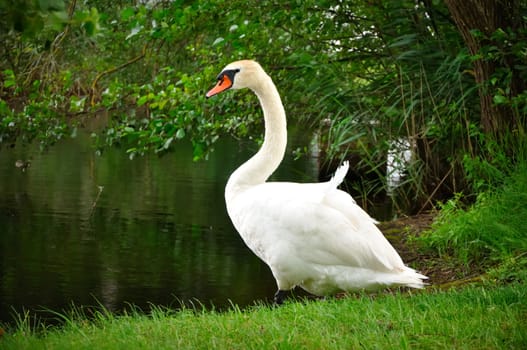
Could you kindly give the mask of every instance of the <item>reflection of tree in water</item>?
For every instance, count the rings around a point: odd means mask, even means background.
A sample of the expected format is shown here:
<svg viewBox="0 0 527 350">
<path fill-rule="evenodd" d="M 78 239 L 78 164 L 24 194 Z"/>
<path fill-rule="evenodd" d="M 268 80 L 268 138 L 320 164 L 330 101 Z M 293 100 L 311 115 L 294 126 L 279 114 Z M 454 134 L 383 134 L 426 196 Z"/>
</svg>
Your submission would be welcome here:
<svg viewBox="0 0 527 350">
<path fill-rule="evenodd" d="M 229 141 L 221 144 L 207 162 L 193 162 L 191 148 L 184 145 L 173 153 L 162 157 L 147 156 L 130 161 L 122 149 L 109 149 L 101 157 L 94 155 L 88 139 L 80 135 L 76 140 L 67 140 L 42 154 L 37 147 L 17 147 L 0 157 L 0 320 L 9 319 L 12 305 L 16 310 L 69 309 L 71 304 L 96 306 L 100 303 L 111 310 L 123 309 L 129 302 L 148 309 L 149 303 L 179 307 L 180 303 L 195 298 L 205 305 L 228 306 L 231 301 L 244 306 L 272 294 L 275 285 L 268 268 L 250 253 L 233 228 L 226 214 L 223 194 L 225 182 L 230 171 L 243 161 L 250 150 L 240 151 L 238 144 Z M 287 175 L 287 166 L 280 174 L 285 178 L 293 178 L 315 172 L 316 163 L 306 159 L 291 164 L 297 168 Z M 16 159 L 32 159 L 32 166 L 24 172 L 14 166 Z"/>
</svg>

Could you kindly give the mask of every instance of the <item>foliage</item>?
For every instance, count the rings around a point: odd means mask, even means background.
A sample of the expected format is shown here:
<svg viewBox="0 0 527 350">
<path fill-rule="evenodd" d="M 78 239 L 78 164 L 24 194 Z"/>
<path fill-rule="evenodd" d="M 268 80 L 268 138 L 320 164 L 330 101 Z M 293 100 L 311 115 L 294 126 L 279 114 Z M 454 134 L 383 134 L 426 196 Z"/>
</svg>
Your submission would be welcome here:
<svg viewBox="0 0 527 350">
<path fill-rule="evenodd" d="M 527 215 L 527 166 L 524 162 L 519 165 L 512 175 L 504 180 L 502 185 L 486 191 L 479 194 L 475 203 L 466 210 L 463 206 L 460 195 L 441 205 L 441 210 L 431 229 L 421 237 L 422 242 L 439 253 L 452 255 L 459 259 L 466 264 L 496 265 L 524 255 L 527 250 L 527 235 L 524 224 L 524 219 Z"/>
<path fill-rule="evenodd" d="M 353 50 L 337 52 L 342 56 L 321 74 L 326 77 L 315 82 L 312 96 L 322 96 L 316 104 L 322 116 L 330 120 L 326 143 L 330 158 L 358 153 L 361 160 L 357 165 L 361 172 L 373 174 L 368 186 L 375 188 L 372 192 L 377 193 L 390 187 L 385 157 L 394 149 L 394 144 L 408 144 L 407 149 L 413 153 L 411 159 L 403 161 L 405 176 L 395 190 L 396 204 L 404 211 L 416 212 L 433 206 L 433 199 L 447 199 L 452 193 L 468 191 L 467 184 L 474 188 L 480 179 L 466 177 L 466 159 L 479 158 L 494 162 L 497 155 L 489 153 L 485 145 L 504 142 L 505 138 L 494 139 L 480 130 L 478 85 L 474 83 L 472 64 L 476 59 L 500 61 L 510 58 L 509 51 L 515 53 L 517 62 L 524 61 L 525 41 L 519 39 L 523 34 L 496 36 L 503 45 L 491 47 L 498 39 L 493 37 L 483 49 L 495 53 L 472 55 L 462 45 L 461 38 L 449 21 L 446 9 L 436 4 L 432 9 L 424 3 L 411 8 L 403 2 L 393 2 L 386 5 L 391 11 L 385 16 L 383 6 L 372 6 L 352 24 L 348 20 L 346 27 L 358 27 L 358 33 L 372 31 L 371 36 L 382 39 L 383 44 L 373 46 L 370 36 L 353 36 Z M 499 90 L 506 96 L 511 96 L 511 73 L 514 68 L 509 65 L 494 74 L 488 82 L 494 84 L 495 101 L 512 104 L 512 100 L 521 104 L 524 100 L 521 94 L 510 99 L 499 97 Z M 514 104 L 518 123 L 508 139 L 507 153 L 514 152 L 515 140 L 525 138 L 526 113 Z M 357 9 L 341 9 L 340 19 L 348 13 L 358 14 Z M 383 22 L 375 22 L 379 18 L 383 18 Z"/>
<path fill-rule="evenodd" d="M 3 34 L 12 30 L 31 36 L 51 27 L 59 30 L 66 21 L 67 16 L 65 10 L 65 3 L 61 0 L 2 0 L 0 3 L 0 33 Z"/>
<path fill-rule="evenodd" d="M 171 348 L 186 349 L 206 348 L 225 349 L 259 349 L 294 348 L 313 349 L 372 348 L 395 348 L 399 349 L 420 348 L 523 348 L 527 342 L 525 313 L 527 309 L 525 284 L 517 283 L 499 287 L 470 287 L 460 290 L 406 295 L 398 293 L 381 295 L 375 297 L 364 295 L 353 298 L 331 299 L 323 301 L 287 303 L 279 308 L 260 305 L 247 310 L 241 310 L 235 306 L 226 312 L 183 310 L 177 311 L 155 308 L 148 316 L 137 310 L 122 316 L 116 316 L 104 310 L 87 315 L 83 310 L 74 309 L 71 315 L 57 315 L 65 324 L 61 327 L 33 329 L 32 320 L 21 315 L 19 324 L 15 330 L 8 329 L 1 340 L 3 349 L 65 348 L 90 349 L 154 348 L 159 349 Z"/>
<path fill-rule="evenodd" d="M 206 158 L 218 138 L 227 133 L 239 137 L 259 137 L 262 125 L 257 99 L 250 94 L 223 97 L 208 103 L 203 97 L 220 69 L 230 61 L 243 58 L 256 58 L 270 72 L 282 95 L 291 122 L 307 125 L 319 133 L 320 147 L 328 160 L 355 156 L 357 172 L 369 179 L 356 185 L 366 193 L 378 194 L 390 189 L 385 160 L 395 144 L 408 144 L 413 156 L 402 163 L 405 175 L 395 191 L 399 207 L 417 211 L 432 206 L 435 199 L 445 199 L 453 192 L 462 192 L 479 180 L 465 177 L 466 159 L 487 155 L 480 145 L 505 142 L 483 132 L 480 124 L 479 83 L 475 83 L 473 64 L 482 60 L 498 67 L 484 84 L 496 107 L 514 110 L 513 138 L 525 137 L 527 91 L 516 83 L 526 78 L 525 54 L 526 50 L 525 27 L 501 28 L 493 33 L 474 33 L 483 44 L 480 53 L 468 51 L 443 2 L 387 1 L 309 1 L 286 3 L 271 1 L 157 1 L 109 2 L 93 0 L 82 2 L 11 0 L 0 6 L 0 12 L 5 15 L 0 24 L 0 34 L 4 47 L 0 62 L 0 105 L 3 121 L 0 125 L 1 145 L 37 139 L 45 146 L 77 130 L 92 114 L 103 111 L 110 116 L 107 127 L 94 131 L 94 139 L 100 150 L 109 145 L 122 144 L 131 157 L 151 151 L 167 152 L 181 139 L 192 140 L 195 159 Z M 42 19 L 36 27 L 28 22 L 33 17 Z M 39 132 L 33 127 L 35 118 L 39 120 Z M 15 8 L 25 9 L 25 13 L 15 12 Z"/>
</svg>

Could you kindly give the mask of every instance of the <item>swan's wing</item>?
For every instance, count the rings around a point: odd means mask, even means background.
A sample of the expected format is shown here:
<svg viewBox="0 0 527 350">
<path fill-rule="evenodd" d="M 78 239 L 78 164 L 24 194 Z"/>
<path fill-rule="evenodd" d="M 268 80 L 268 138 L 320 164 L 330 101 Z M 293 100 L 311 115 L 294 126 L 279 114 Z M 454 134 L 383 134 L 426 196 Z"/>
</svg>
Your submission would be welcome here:
<svg viewBox="0 0 527 350">
<path fill-rule="evenodd" d="M 359 267 L 365 267 L 380 271 L 387 271 L 404 265 L 400 257 L 376 226 L 374 220 L 358 206 L 352 202 L 351 198 L 344 200 L 346 192 L 338 191 L 330 196 L 338 198 L 327 198 L 319 205 L 312 203 L 292 202 L 285 211 L 288 215 L 287 224 L 298 227 L 302 221 L 302 229 L 297 233 L 302 236 L 298 240 L 307 239 L 311 242 L 306 247 L 314 247 L 313 251 L 306 249 L 299 252 L 306 261 L 323 265 L 341 265 Z M 334 204 L 345 202 L 350 205 L 343 208 Z M 304 215 L 294 215 L 300 211 L 304 211 Z M 304 246 L 299 242 L 299 247 Z"/>
<path fill-rule="evenodd" d="M 326 189 L 321 201 L 321 205 L 334 209 L 346 218 L 352 228 L 352 234 L 362 237 L 368 246 L 371 254 L 375 255 L 378 260 L 382 262 L 385 267 L 392 268 L 405 265 L 399 255 L 376 226 L 378 222 L 362 209 L 348 193 L 337 189 L 342 182 L 349 168 L 349 164 L 346 160 L 337 170 L 334 176 L 329 182 L 330 186 Z"/>
<path fill-rule="evenodd" d="M 328 188 L 327 183 L 305 184 L 272 182 L 253 187 L 237 198 L 237 203 L 229 213 L 236 227 L 249 247 L 266 262 L 280 264 L 276 259 L 288 259 L 288 256 L 294 256 L 307 263 L 323 265 L 364 266 L 382 271 L 391 270 L 396 266 L 403 266 L 402 260 L 375 225 L 375 221 L 357 205 L 347 193 L 339 190 Z"/>
</svg>

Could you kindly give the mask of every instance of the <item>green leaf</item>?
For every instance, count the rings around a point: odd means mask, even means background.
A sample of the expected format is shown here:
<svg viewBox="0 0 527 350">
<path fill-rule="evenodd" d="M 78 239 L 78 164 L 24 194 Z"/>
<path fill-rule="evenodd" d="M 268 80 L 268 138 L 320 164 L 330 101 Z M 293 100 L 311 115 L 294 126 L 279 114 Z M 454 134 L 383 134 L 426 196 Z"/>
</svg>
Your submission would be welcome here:
<svg viewBox="0 0 527 350">
<path fill-rule="evenodd" d="M 163 99 L 158 102 L 158 107 L 159 109 L 163 109 L 166 104 L 168 101 L 167 99 Z"/>
<path fill-rule="evenodd" d="M 135 10 L 133 7 L 129 7 L 122 10 L 120 15 L 122 20 L 125 21 L 134 16 L 135 14 Z"/>
<path fill-rule="evenodd" d="M 144 105 L 148 100 L 148 95 L 144 95 L 140 97 L 137 102 L 137 105 L 140 106 Z"/>
<path fill-rule="evenodd" d="M 62 11 L 65 9 L 65 5 L 63 0 L 39 0 L 39 6 L 41 10 L 46 12 L 49 11 Z"/>
<path fill-rule="evenodd" d="M 507 97 L 506 97 L 502 95 L 495 95 L 493 98 L 493 102 L 498 105 L 502 104 L 506 104 L 508 101 Z"/>
<path fill-rule="evenodd" d="M 212 46 L 214 46 L 221 43 L 225 40 L 223 37 L 220 37 L 216 38 L 212 44 Z"/>
<path fill-rule="evenodd" d="M 164 142 L 163 149 L 167 150 L 170 146 L 172 142 L 174 139 L 175 138 L 171 137 L 169 138 Z"/>
<path fill-rule="evenodd" d="M 93 36 L 95 32 L 95 24 L 91 21 L 86 21 L 83 26 L 85 30 L 87 35 L 89 36 Z"/>
<path fill-rule="evenodd" d="M 186 134 L 184 129 L 182 128 L 180 128 L 176 133 L 175 137 L 178 139 L 182 139 L 184 138 Z"/>
<path fill-rule="evenodd" d="M 143 26 L 141 25 L 136 25 L 131 31 L 129 35 L 124 39 L 127 40 L 136 35 L 143 29 Z"/>
</svg>

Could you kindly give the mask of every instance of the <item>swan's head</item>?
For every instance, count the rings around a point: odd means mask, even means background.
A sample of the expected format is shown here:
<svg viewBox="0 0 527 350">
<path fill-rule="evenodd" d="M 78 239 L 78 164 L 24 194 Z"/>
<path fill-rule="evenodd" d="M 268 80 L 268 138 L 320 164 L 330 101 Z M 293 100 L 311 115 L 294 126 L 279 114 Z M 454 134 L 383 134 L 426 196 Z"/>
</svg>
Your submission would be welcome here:
<svg viewBox="0 0 527 350">
<path fill-rule="evenodd" d="M 205 96 L 208 98 L 229 89 L 235 89 L 250 88 L 254 90 L 259 81 L 261 74 L 265 74 L 262 68 L 257 62 L 250 60 L 244 60 L 231 63 L 224 68 L 217 78 L 218 81 L 215 87 L 210 90 Z"/>
</svg>

